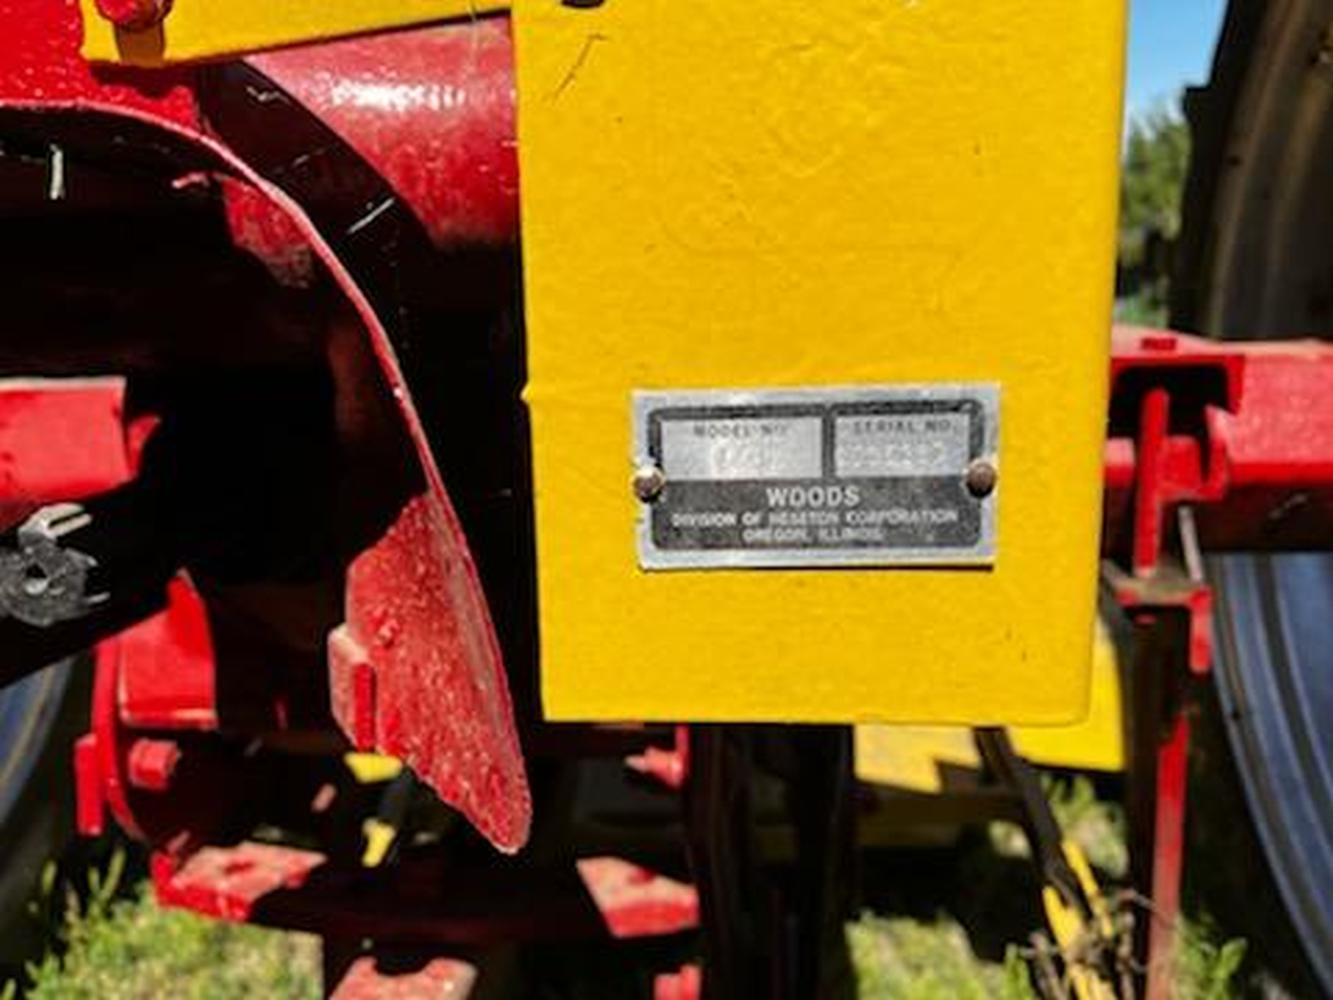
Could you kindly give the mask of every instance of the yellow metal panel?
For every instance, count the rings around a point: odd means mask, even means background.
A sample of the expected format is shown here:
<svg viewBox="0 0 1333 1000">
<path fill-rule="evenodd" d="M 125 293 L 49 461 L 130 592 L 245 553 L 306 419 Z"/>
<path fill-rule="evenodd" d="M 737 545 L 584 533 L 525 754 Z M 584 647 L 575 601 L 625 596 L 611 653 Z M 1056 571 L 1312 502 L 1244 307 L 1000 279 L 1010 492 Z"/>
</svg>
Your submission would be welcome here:
<svg viewBox="0 0 1333 1000">
<path fill-rule="evenodd" d="M 1018 753 L 1041 766 L 1114 772 L 1124 768 L 1122 711 L 1116 649 L 1100 619 L 1096 625 L 1091 684 L 1091 701 L 1088 717 L 1070 726 L 1013 728 L 1010 733 Z M 979 769 L 981 764 L 969 729 L 958 727 L 857 725 L 855 733 L 855 770 L 859 780 L 922 792 L 939 792 L 945 788 L 945 777 L 950 768 Z"/>
<path fill-rule="evenodd" d="M 177 0 L 164 22 L 156 28 L 134 32 L 118 30 L 98 13 L 94 0 L 80 0 L 84 26 L 83 57 L 91 61 L 114 62 L 146 66 L 232 56 L 247 52 L 508 9 L 508 0 L 338 0 L 320 4 L 307 0 Z"/>
<path fill-rule="evenodd" d="M 946 772 L 952 768 L 977 772 L 981 765 L 970 730 L 963 727 L 863 725 L 855 727 L 854 738 L 855 774 L 860 781 L 925 793 L 937 793 L 946 789 Z"/>
<path fill-rule="evenodd" d="M 647 0 L 580 9 L 545 0 L 515 3 L 524 244 L 535 478 L 544 707 L 549 718 L 1070 723 L 1086 711 L 1095 583 L 1125 11 L 1116 0 L 865 0 L 831 7 L 802 0 L 719 0 L 693 5 Z M 998 552 L 992 568 L 644 572 L 637 564 L 629 414 L 631 390 L 938 382 L 998 382 L 1002 395 Z"/>
<path fill-rule="evenodd" d="M 1016 750 L 1031 761 L 1042 766 L 1118 772 L 1124 767 L 1123 725 L 1120 674 L 1117 664 L 1116 649 L 1101 621 L 1097 625 L 1092 668 L 1090 708 L 1086 719 L 1074 725 L 1057 727 L 1020 727 L 1012 731 Z"/>
</svg>

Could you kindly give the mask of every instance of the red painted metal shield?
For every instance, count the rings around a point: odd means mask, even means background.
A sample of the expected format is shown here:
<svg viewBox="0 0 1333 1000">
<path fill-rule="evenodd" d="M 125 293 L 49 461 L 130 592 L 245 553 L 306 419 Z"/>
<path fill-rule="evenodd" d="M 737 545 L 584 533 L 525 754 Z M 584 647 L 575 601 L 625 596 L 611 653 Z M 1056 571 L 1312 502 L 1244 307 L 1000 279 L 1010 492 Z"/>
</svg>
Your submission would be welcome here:
<svg viewBox="0 0 1333 1000">
<path fill-rule="evenodd" d="M 346 623 L 331 648 L 335 668 L 351 649 L 363 692 L 373 694 L 373 704 L 359 703 L 375 748 L 403 759 L 501 850 L 516 851 L 527 839 L 532 807 L 498 643 L 472 559 L 385 326 L 357 282 L 302 209 L 291 197 L 202 129 L 186 73 L 151 75 L 91 71 L 78 55 L 80 27 L 74 3 L 0 0 L 0 16 L 19 36 L 0 46 L 0 115 L 31 125 L 45 115 L 111 116 L 125 124 L 128 136 L 148 125 L 162 147 L 179 150 L 182 168 L 231 178 L 248 186 L 301 235 L 355 312 L 381 371 L 380 391 L 391 394 L 420 469 L 421 491 L 404 504 L 392 524 L 352 562 L 347 578 Z M 335 710 L 347 726 L 350 697 L 334 671 Z"/>
<path fill-rule="evenodd" d="M 347 622 L 329 641 L 334 712 L 343 728 L 362 749 L 376 748 L 404 759 L 446 800 L 470 817 L 479 830 L 503 850 L 517 849 L 526 838 L 530 809 L 500 656 L 473 570 L 452 515 L 436 494 L 424 493 L 408 503 L 380 541 L 356 558 L 346 581 Z"/>
</svg>

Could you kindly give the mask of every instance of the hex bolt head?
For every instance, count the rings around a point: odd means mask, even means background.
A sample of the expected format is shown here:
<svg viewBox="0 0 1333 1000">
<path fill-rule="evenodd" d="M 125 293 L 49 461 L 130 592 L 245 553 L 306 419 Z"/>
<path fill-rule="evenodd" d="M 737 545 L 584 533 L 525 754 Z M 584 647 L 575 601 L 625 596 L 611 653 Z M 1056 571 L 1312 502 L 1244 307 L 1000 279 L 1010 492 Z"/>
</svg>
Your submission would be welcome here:
<svg viewBox="0 0 1333 1000">
<path fill-rule="evenodd" d="M 100 15 L 118 28 L 129 31 L 142 31 L 160 24 L 171 10 L 172 0 L 96 0 L 95 5 Z"/>
<path fill-rule="evenodd" d="M 633 492 L 640 501 L 647 503 L 654 503 L 659 499 L 666 485 L 666 475 L 658 465 L 646 464 L 636 469 L 632 481 Z"/>
<path fill-rule="evenodd" d="M 970 463 L 965 473 L 965 484 L 968 491 L 975 498 L 982 499 L 990 495 L 995 489 L 998 479 L 998 471 L 993 461 L 988 458 L 978 458 Z"/>
</svg>

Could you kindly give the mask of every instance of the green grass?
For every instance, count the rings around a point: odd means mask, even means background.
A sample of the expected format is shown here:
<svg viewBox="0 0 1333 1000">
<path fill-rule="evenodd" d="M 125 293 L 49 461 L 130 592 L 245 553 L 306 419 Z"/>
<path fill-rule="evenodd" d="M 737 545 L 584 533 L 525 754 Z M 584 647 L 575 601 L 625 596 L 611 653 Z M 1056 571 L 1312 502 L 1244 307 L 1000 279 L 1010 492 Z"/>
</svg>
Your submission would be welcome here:
<svg viewBox="0 0 1333 1000">
<path fill-rule="evenodd" d="M 1043 784 L 1053 812 L 1064 834 L 1079 845 L 1094 868 L 1114 879 L 1124 879 L 1128 871 L 1128 854 L 1126 846 L 1124 813 L 1119 805 L 1099 798 L 1091 780 L 1081 774 L 1070 778 L 1044 777 Z"/>
<path fill-rule="evenodd" d="M 962 872 L 962 890 L 939 884 L 927 894 L 949 902 L 952 909 L 923 917 L 910 899 L 898 905 L 915 916 L 866 913 L 848 931 L 863 997 L 923 1000 L 951 997 L 1020 1000 L 1036 996 L 1022 955 L 1027 952 L 1026 933 L 1033 929 L 1031 915 L 1025 927 L 1021 914 L 1004 909 L 1015 901 L 1035 897 L 1036 886 L 1027 867 L 1012 862 L 1030 856 L 1024 833 L 1011 823 L 990 823 L 984 838 L 955 861 Z M 1063 831 L 1083 849 L 1109 894 L 1126 878 L 1128 866 L 1123 812 L 1118 804 L 1099 798 L 1091 781 L 1085 777 L 1044 777 L 1048 799 Z M 1178 928 L 1175 978 L 1177 995 L 1192 1000 L 1223 1000 L 1252 994 L 1247 988 L 1246 942 L 1227 938 L 1207 915 L 1182 920 Z M 1008 941 L 1001 958 L 979 958 L 962 921 L 976 929 L 979 911 L 984 921 L 1001 922 L 1000 935 Z"/>
<path fill-rule="evenodd" d="M 865 915 L 849 928 L 849 939 L 859 978 L 860 996 L 869 1000 L 945 1000 L 952 997 L 962 1000 L 1034 1000 L 1038 995 L 1031 984 L 1026 961 L 1018 944 L 1010 946 L 1003 962 L 981 961 L 971 949 L 966 932 L 957 921 L 944 914 L 930 921 Z M 1177 944 L 1176 995 L 1191 1000 L 1228 1000 L 1248 995 L 1241 976 L 1247 949 L 1244 940 L 1224 940 L 1210 921 L 1182 921 Z"/>
<path fill-rule="evenodd" d="M 1016 949 L 1010 949 L 1003 964 L 981 962 L 974 956 L 965 931 L 956 921 L 942 914 L 930 922 L 904 918 L 884 918 L 868 913 L 848 929 L 850 946 L 857 971 L 860 996 L 869 1000 L 887 1000 L 891 998 L 912 998 L 916 1000 L 983 1000 L 1028 1000 L 1035 997 L 1024 962 Z"/>
<path fill-rule="evenodd" d="M 303 1000 L 320 996 L 319 949 L 316 938 L 211 921 L 188 913 L 157 908 L 144 884 L 123 889 L 124 854 L 117 852 L 106 866 L 92 871 L 82 891 L 55 887 L 48 878 L 44 906 L 61 908 L 58 939 L 48 955 L 29 968 L 30 996 L 39 1000 L 195 1000 Z M 848 935 L 862 996 L 869 1000 L 1028 999 L 1036 996 L 1022 955 L 1031 931 L 1040 927 L 1035 908 L 1036 883 L 1026 862 L 1027 844 L 1018 828 L 998 822 L 956 854 L 937 860 L 936 870 L 849 926 Z M 1090 780 L 1047 779 L 1047 792 L 1063 829 L 1077 841 L 1109 883 L 1124 876 L 1124 821 L 1118 806 L 1098 798 Z M 1245 942 L 1227 939 L 1206 916 L 1181 925 L 1177 969 L 1179 996 L 1217 1000 L 1243 995 L 1247 969 Z M 16 983 L 0 989 L 0 1000 L 14 1000 Z M 908 871 L 923 867 L 908 854 Z"/>
<path fill-rule="evenodd" d="M 320 996 L 319 949 L 316 938 L 209 920 L 189 913 L 158 908 L 142 883 L 125 898 L 116 898 L 115 878 L 97 879 L 86 900 L 67 895 L 60 946 L 28 969 L 33 1000 L 251 1000 L 312 1000 Z M 1029 1000 L 1036 997 L 1017 943 L 1008 948 L 1001 962 L 978 959 L 962 925 L 946 912 L 927 919 L 866 913 L 847 929 L 861 994 L 867 1000 L 988 1000 Z M 1223 941 L 1210 922 L 1184 924 L 1181 934 L 1177 977 L 1179 996 L 1212 1000 L 1241 996 L 1237 978 L 1246 954 L 1243 941 Z M 11 1000 L 17 993 L 13 983 L 0 990 L 0 1000 Z"/>
<path fill-rule="evenodd" d="M 258 1000 L 312 1000 L 320 996 L 318 941 L 313 937 L 216 922 L 188 913 L 158 908 L 141 885 L 130 897 L 69 904 L 64 931 L 64 955 L 51 954 L 30 969 L 33 1000 Z M 978 960 L 961 925 L 945 913 L 928 920 L 866 914 L 849 928 L 849 941 L 859 977 L 860 995 L 868 1000 L 1029 1000 L 1036 997 L 1017 947 L 1011 948 L 1002 963 Z M 1181 997 L 1218 1000 L 1240 995 L 1235 981 L 1246 951 L 1243 942 L 1219 943 L 1214 928 L 1189 923 L 1181 936 L 1179 990 Z M 0 996 L 8 1000 L 14 995 L 12 986 Z"/>
<path fill-rule="evenodd" d="M 1239 976 L 1247 951 L 1246 941 L 1237 939 L 1223 940 L 1210 920 L 1205 919 L 1198 921 L 1183 921 L 1178 933 L 1176 981 L 1179 995 L 1200 1000 L 1218 1000 L 1243 995 Z"/>
<path fill-rule="evenodd" d="M 42 960 L 28 967 L 29 997 L 33 1000 L 296 1000 L 314 1000 L 321 996 L 319 940 L 308 935 L 276 933 L 255 927 L 220 923 L 190 913 L 161 909 L 153 901 L 144 883 L 124 896 L 119 891 L 125 856 L 118 852 L 104 875 L 92 871 L 87 893 L 62 892 L 64 913 L 58 942 Z M 0 987 L 0 998 L 10 1000 L 18 994 L 17 982 Z"/>
</svg>

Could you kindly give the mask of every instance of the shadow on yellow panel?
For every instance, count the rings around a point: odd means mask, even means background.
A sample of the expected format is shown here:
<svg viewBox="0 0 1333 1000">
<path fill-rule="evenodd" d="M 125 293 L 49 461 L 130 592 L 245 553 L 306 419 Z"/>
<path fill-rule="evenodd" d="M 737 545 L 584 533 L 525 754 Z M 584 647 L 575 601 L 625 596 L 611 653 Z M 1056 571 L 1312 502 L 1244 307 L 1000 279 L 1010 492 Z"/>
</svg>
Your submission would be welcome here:
<svg viewBox="0 0 1333 1000">
<path fill-rule="evenodd" d="M 1122 770 L 1124 760 L 1120 680 L 1116 649 L 1105 626 L 1099 620 L 1096 627 L 1089 714 L 1085 720 L 1070 727 L 1014 728 L 1011 732 L 1017 751 L 1039 766 L 1110 772 Z M 980 768 L 979 760 L 969 730 L 961 727 L 913 726 L 857 726 L 855 736 L 856 769 L 859 780 L 920 792 L 945 791 L 947 775 Z"/>
</svg>

